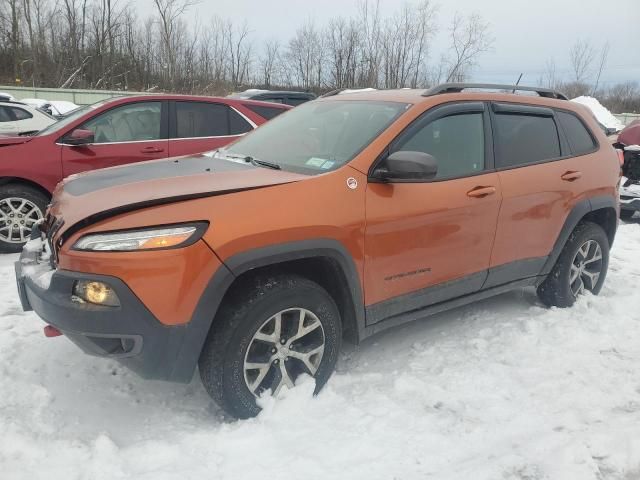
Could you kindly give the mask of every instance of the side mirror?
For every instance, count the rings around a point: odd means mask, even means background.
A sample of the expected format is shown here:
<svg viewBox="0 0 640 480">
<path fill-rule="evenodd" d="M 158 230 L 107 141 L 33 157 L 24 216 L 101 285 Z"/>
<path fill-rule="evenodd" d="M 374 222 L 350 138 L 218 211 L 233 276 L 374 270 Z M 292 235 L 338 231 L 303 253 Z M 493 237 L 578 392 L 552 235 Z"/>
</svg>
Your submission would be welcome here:
<svg viewBox="0 0 640 480">
<path fill-rule="evenodd" d="M 75 129 L 64 138 L 64 143 L 68 145 L 77 146 L 87 145 L 94 143 L 94 134 L 91 130 L 83 129 Z"/>
<path fill-rule="evenodd" d="M 375 170 L 372 176 L 374 180 L 385 182 L 397 180 L 399 181 L 424 180 L 428 180 L 434 178 L 437 173 L 437 160 L 431 155 L 423 152 L 409 151 L 397 151 L 388 156 Z"/>
</svg>

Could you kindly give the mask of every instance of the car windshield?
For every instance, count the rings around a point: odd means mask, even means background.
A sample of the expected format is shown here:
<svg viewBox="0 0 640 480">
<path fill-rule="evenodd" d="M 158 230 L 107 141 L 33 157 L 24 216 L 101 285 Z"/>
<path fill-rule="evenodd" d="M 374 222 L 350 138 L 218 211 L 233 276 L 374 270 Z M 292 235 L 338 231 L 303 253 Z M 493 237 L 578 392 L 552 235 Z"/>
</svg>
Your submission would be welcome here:
<svg viewBox="0 0 640 480">
<path fill-rule="evenodd" d="M 38 132 L 37 136 L 50 134 L 65 128 L 65 127 L 84 115 L 89 111 L 98 108 L 103 105 L 106 101 L 102 101 L 89 105 L 80 107 L 70 112 L 65 116 L 61 119 Z"/>
<path fill-rule="evenodd" d="M 231 157 L 253 159 L 274 164 L 285 170 L 306 174 L 314 174 L 323 173 L 338 168 L 351 160 L 410 106 L 404 103 L 376 101 L 331 100 L 306 103 L 270 121 L 225 149 L 218 150 L 217 155 Z"/>
</svg>

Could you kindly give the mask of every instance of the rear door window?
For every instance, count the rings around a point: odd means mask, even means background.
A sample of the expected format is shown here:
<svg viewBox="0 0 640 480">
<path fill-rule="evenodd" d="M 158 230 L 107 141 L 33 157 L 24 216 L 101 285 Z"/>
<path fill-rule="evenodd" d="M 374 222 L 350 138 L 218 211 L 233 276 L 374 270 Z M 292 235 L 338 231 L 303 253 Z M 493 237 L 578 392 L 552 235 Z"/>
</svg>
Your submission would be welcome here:
<svg viewBox="0 0 640 480">
<path fill-rule="evenodd" d="M 552 116 L 543 116 L 513 113 L 495 113 L 495 135 L 496 167 L 501 168 L 516 167 L 553 159 L 561 156 L 560 142 L 556 125 Z"/>
<path fill-rule="evenodd" d="M 253 128 L 252 126 L 245 118 L 232 108 L 228 108 L 229 116 L 229 130 L 231 135 L 238 135 L 246 133 L 252 130 Z"/>
<path fill-rule="evenodd" d="M 176 127 L 175 138 L 189 138 L 219 136 L 225 136 L 230 134 L 228 108 L 226 105 L 204 102 L 185 102 L 180 101 L 175 102 L 176 120 Z"/>
<path fill-rule="evenodd" d="M 574 155 L 581 155 L 592 152 L 596 148 L 596 144 L 593 138 L 581 120 L 576 115 L 566 112 L 560 111 L 556 111 L 557 117 L 566 135 Z"/>
</svg>

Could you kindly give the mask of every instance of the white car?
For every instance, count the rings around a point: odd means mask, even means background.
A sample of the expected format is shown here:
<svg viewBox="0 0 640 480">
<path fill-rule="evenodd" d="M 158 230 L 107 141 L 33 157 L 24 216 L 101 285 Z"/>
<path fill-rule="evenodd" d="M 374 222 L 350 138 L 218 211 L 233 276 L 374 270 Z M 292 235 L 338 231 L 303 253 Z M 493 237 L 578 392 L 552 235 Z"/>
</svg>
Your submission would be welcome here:
<svg viewBox="0 0 640 480">
<path fill-rule="evenodd" d="M 56 119 L 32 106 L 20 102 L 4 101 L 0 101 L 0 134 L 7 135 L 19 135 L 38 132 L 49 125 L 56 122 Z"/>
<path fill-rule="evenodd" d="M 44 111 L 59 119 L 63 117 L 67 114 L 79 108 L 79 106 L 69 101 L 57 100 L 48 101 L 44 99 L 26 98 L 20 100 L 20 102 L 36 107 L 41 111 Z"/>
</svg>

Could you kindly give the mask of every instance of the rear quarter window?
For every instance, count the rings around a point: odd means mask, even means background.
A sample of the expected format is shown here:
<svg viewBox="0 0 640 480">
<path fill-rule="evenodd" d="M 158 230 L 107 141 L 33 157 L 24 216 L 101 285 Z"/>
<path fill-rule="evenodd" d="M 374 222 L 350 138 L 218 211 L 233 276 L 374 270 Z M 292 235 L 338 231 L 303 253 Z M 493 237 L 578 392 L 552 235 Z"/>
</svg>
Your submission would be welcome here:
<svg viewBox="0 0 640 480">
<path fill-rule="evenodd" d="M 596 146 L 595 140 L 587 128 L 579 118 L 575 114 L 559 111 L 555 111 L 560 124 L 566 135 L 572 150 L 573 155 L 581 155 L 589 153 L 595 150 Z"/>
<path fill-rule="evenodd" d="M 496 162 L 498 168 L 505 168 L 521 166 L 553 159 L 561 156 L 561 152 L 558 131 L 553 117 L 521 114 L 503 113 L 495 115 L 496 126 Z"/>
<path fill-rule="evenodd" d="M 24 120 L 32 118 L 32 114 L 25 110 L 20 108 L 13 107 L 12 110 L 16 120 Z"/>
</svg>

